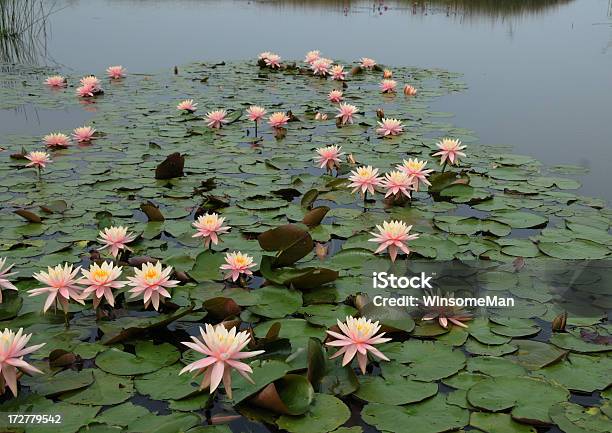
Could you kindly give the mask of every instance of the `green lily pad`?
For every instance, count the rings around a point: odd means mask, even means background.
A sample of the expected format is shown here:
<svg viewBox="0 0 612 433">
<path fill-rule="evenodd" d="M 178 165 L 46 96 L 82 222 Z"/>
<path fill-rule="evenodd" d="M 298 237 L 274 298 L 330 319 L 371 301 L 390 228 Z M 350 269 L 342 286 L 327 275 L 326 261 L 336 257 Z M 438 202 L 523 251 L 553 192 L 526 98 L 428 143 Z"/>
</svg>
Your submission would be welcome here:
<svg viewBox="0 0 612 433">
<path fill-rule="evenodd" d="M 326 394 L 315 394 L 314 401 L 308 412 L 303 415 L 298 416 L 282 415 L 276 422 L 278 427 L 292 433 L 324 433 L 332 431 L 346 422 L 350 416 L 350 410 L 341 400 L 333 396 Z"/>
<path fill-rule="evenodd" d="M 375 403 L 380 403 L 392 405 L 401 405 L 421 401 L 436 394 L 438 390 L 438 384 L 416 381 L 405 378 L 396 378 L 389 380 L 379 377 L 365 377 L 361 379 L 359 388 L 355 395 L 359 398 L 368 402 Z"/>
<path fill-rule="evenodd" d="M 100 368 L 108 373 L 127 376 L 136 375 L 152 372 L 175 362 L 180 358 L 180 354 L 174 346 L 168 343 L 156 345 L 148 341 L 137 342 L 135 349 L 135 354 L 125 352 L 115 348 L 112 348 L 102 353 L 96 357 L 96 365 Z"/>
<path fill-rule="evenodd" d="M 409 429 L 421 433 L 440 433 L 462 428 L 469 423 L 469 411 L 453 405 L 447 404 L 443 396 L 439 396 L 417 403 L 401 406 L 396 406 L 377 403 L 368 403 L 361 412 L 364 421 L 382 431 L 399 432 Z"/>
<path fill-rule="evenodd" d="M 518 423 L 508 414 L 496 413 L 491 413 L 473 412 L 470 416 L 470 426 L 474 427 L 486 433 L 535 433 L 538 431 L 533 427 Z"/>
<path fill-rule="evenodd" d="M 110 405 L 122 403 L 131 397 L 134 392 L 134 387 L 131 379 L 111 375 L 100 370 L 94 369 L 93 371 L 94 382 L 86 388 L 66 393 L 60 396 L 60 399 L 68 403 L 72 403 L 82 405 Z"/>
<path fill-rule="evenodd" d="M 497 412 L 511 409 L 511 415 L 516 420 L 529 423 L 552 423 L 547 413 L 551 407 L 560 402 L 567 401 L 569 397 L 569 391 L 559 385 L 554 384 L 541 379 L 526 377 L 505 377 L 486 378 L 469 389 L 467 396 L 469 403 L 475 407 L 493 412 Z"/>
</svg>

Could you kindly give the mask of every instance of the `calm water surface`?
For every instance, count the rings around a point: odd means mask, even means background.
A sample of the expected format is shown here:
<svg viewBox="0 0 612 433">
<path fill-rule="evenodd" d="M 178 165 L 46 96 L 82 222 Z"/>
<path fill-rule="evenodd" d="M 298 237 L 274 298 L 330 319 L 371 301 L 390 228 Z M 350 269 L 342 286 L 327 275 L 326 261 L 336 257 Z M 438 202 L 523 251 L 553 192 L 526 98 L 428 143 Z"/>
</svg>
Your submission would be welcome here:
<svg viewBox="0 0 612 433">
<path fill-rule="evenodd" d="M 320 48 L 329 57 L 350 61 L 363 56 L 372 57 L 385 64 L 443 68 L 463 73 L 469 88 L 467 92 L 442 98 L 436 102 L 435 110 L 455 112 L 453 122 L 458 126 L 474 130 L 483 144 L 512 144 L 516 153 L 533 155 L 547 164 L 578 164 L 590 169 L 589 173 L 580 177 L 584 185 L 581 193 L 612 200 L 609 171 L 612 161 L 612 0 L 446 0 L 418 2 L 262 1 L 122 0 L 59 0 L 46 3 L 56 11 L 49 18 L 45 48 L 36 53 L 41 62 L 60 65 L 70 71 L 101 73 L 109 64 L 123 64 L 132 72 L 152 72 L 195 60 L 225 60 L 253 58 L 259 51 L 272 50 L 289 59 L 301 59 L 306 51 Z M 17 112 L 0 112 L 0 133 L 43 134 L 54 128 L 72 128 L 76 119 L 80 122 L 89 115 L 82 112 L 31 112 L 27 107 Z"/>
</svg>

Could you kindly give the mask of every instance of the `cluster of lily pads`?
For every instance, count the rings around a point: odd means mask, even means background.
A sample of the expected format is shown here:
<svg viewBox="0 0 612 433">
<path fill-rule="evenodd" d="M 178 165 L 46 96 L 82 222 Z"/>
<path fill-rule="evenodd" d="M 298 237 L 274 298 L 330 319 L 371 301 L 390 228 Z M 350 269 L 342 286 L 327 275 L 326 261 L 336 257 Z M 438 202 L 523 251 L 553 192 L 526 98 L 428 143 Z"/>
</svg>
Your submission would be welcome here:
<svg viewBox="0 0 612 433">
<path fill-rule="evenodd" d="M 420 433 L 459 431 L 467 427 L 491 433 L 532 432 L 552 424 L 568 432 L 605 432 L 610 422 L 610 337 L 607 259 L 611 254 L 610 212 L 602 201 L 569 192 L 580 184 L 564 175 L 580 174 L 580 167 L 544 167 L 532 158 L 480 144 L 470 132 L 448 124 L 447 115 L 430 110 L 437 97 L 465 89 L 454 74 L 436 69 L 385 68 L 363 58 L 349 71 L 313 52 L 301 63 L 283 62 L 277 54 L 265 53 L 257 62 L 195 63 L 152 75 L 122 74 L 102 93 L 75 99 L 70 77 L 53 93 L 39 83 L 48 70 L 18 67 L 0 77 L 10 85 L 0 87 L 0 109 L 30 104 L 47 109 L 89 110 L 96 138 L 87 146 L 56 147 L 42 179 L 25 168 L 27 150 L 39 145 L 37 138 L 16 135 L 3 137 L 0 170 L 0 194 L 9 212 L 0 214 L 0 254 L 20 272 L 5 281 L 19 289 L 5 291 L 0 306 L 0 326 L 22 332 L 5 331 L 8 358 L 26 373 L 45 372 L 21 377 L 18 397 L 2 396 L 2 413 L 61 413 L 61 432 L 225 432 L 274 426 L 282 431 L 355 433 L 374 428 L 382 432 L 400 432 L 408 425 Z M 477 311 L 418 311 L 374 305 L 371 272 L 386 270 L 401 273 L 437 271 L 442 284 L 458 293 L 477 286 L 486 294 L 515 296 L 518 308 Z M 76 284 L 80 296 L 86 291 L 96 307 L 59 301 L 67 315 L 42 309 L 37 295 L 44 266 L 75 280 L 81 265 L 84 280 Z M 424 162 L 443 150 L 445 139 L 457 153 L 466 142 L 471 152 L 452 159 L 453 170 L 426 171 Z M 100 284 L 100 277 L 117 275 L 118 268 L 134 269 L 129 288 Z M 578 277 L 562 264 L 565 259 L 587 259 L 593 264 Z M 560 296 L 556 287 L 566 280 L 582 289 L 578 301 Z M 391 78 L 415 85 L 398 96 Z M 342 364 L 331 361 L 325 347 L 339 347 Z M 195 114 L 198 106 L 212 107 L 205 120 Z M 17 389 L 9 366 L 4 386 Z M 270 129 L 257 130 L 268 109 Z M 387 362 L 366 364 L 368 352 Z M 350 362 L 355 356 L 362 375 L 359 380 Z M 586 408 L 577 404 L 580 394 L 590 396 Z M 49 426 L 26 426 L 28 432 L 45 431 Z M 364 205 L 355 203 L 354 192 L 363 192 Z M 399 252 L 410 253 L 410 260 L 395 260 Z M 386 200 L 370 199 L 383 189 Z M 388 250 L 391 262 L 375 253 Z M 20 429 L 1 420 L 3 429 Z M 320 168 L 311 167 L 314 151 Z M 212 393 L 223 381 L 225 392 Z M 448 262 L 462 267 L 445 270 Z"/>
</svg>

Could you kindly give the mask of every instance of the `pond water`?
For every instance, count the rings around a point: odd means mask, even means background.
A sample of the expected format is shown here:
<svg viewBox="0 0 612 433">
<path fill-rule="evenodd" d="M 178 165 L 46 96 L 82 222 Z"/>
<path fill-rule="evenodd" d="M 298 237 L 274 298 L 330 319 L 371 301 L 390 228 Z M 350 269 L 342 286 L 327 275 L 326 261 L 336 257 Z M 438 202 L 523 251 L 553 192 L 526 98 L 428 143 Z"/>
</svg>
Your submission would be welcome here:
<svg viewBox="0 0 612 433">
<path fill-rule="evenodd" d="M 582 193 L 610 200 L 608 168 L 612 162 L 610 108 L 612 97 L 612 0 L 452 1 L 391 2 L 341 1 L 303 1 L 81 0 L 60 0 L 44 3 L 53 13 L 49 16 L 46 36 L 27 57 L 78 72 L 99 72 L 110 64 L 123 64 L 133 73 L 158 71 L 196 60 L 230 60 L 251 58 L 264 49 L 276 51 L 288 59 L 300 59 L 307 50 L 320 49 L 328 56 L 349 61 L 368 55 L 385 64 L 443 68 L 463 73 L 470 90 L 442 98 L 436 102 L 436 109 L 454 113 L 453 123 L 474 131 L 482 143 L 512 145 L 516 153 L 533 155 L 547 164 L 576 164 L 589 170 L 578 179 L 583 183 Z M 84 112 L 31 112 L 26 108 L 22 111 L 0 111 L 0 130 L 4 133 L 42 134 L 88 117 Z"/>
</svg>

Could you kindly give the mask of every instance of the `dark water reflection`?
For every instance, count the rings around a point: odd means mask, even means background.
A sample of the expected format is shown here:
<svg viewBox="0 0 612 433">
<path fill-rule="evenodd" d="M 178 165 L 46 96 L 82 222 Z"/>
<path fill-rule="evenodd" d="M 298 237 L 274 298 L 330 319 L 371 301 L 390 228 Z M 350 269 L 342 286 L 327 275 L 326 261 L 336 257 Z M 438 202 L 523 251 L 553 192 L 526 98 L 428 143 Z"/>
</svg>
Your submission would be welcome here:
<svg viewBox="0 0 612 433">
<path fill-rule="evenodd" d="M 44 3 L 55 8 L 48 20 L 46 53 L 50 63 L 57 62 L 70 71 L 101 73 L 109 64 L 123 64 L 132 72 L 151 72 L 195 60 L 224 60 L 252 58 L 262 50 L 274 50 L 286 58 L 301 59 L 306 51 L 319 48 L 329 57 L 351 61 L 367 55 L 385 64 L 443 68 L 463 73 L 470 89 L 466 92 L 439 99 L 434 109 L 457 114 L 451 121 L 461 127 L 474 130 L 481 143 L 512 145 L 516 153 L 533 155 L 547 164 L 577 164 L 588 168 L 591 172 L 579 178 L 585 185 L 580 193 L 612 199 L 607 168 L 612 165 L 610 107 L 612 96 L 612 0 L 460 0 L 384 1 L 283 1 L 117 0 L 49 0 Z M 49 112 L 33 123 L 29 120 L 15 121 L 20 113 L 0 113 L 0 133 L 39 133 L 56 121 L 59 129 L 81 123 L 83 118 L 58 120 Z"/>
</svg>

